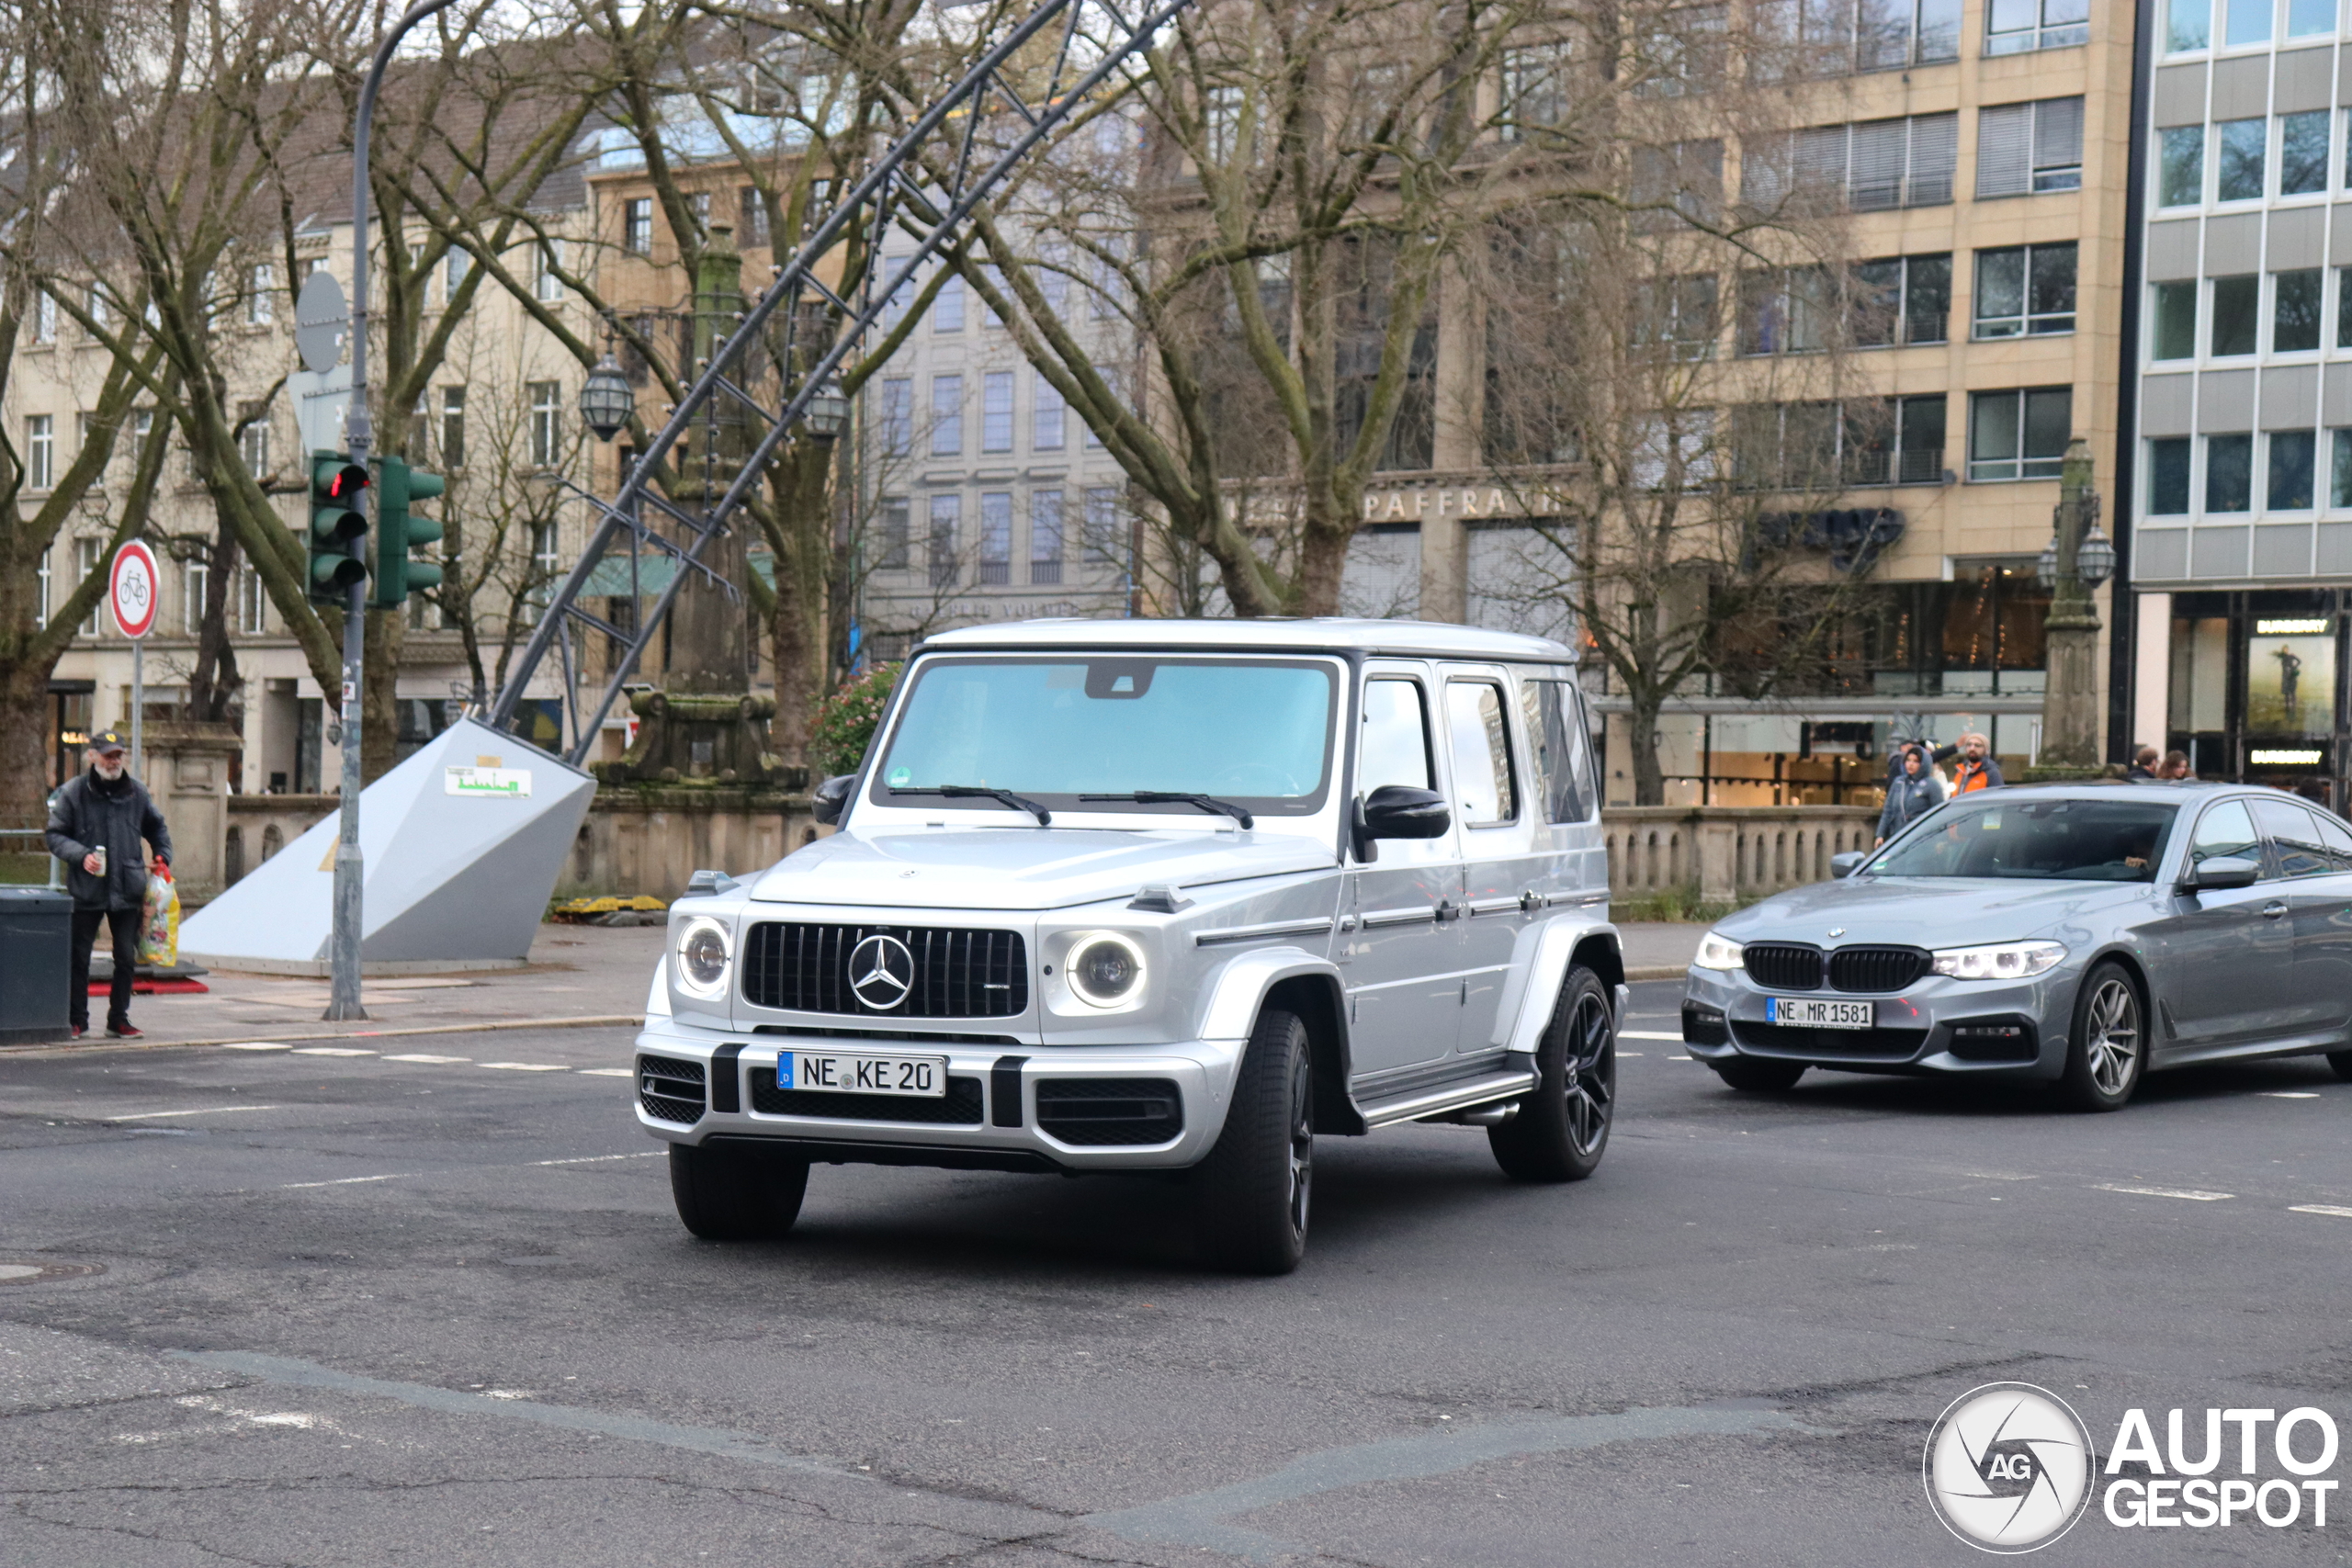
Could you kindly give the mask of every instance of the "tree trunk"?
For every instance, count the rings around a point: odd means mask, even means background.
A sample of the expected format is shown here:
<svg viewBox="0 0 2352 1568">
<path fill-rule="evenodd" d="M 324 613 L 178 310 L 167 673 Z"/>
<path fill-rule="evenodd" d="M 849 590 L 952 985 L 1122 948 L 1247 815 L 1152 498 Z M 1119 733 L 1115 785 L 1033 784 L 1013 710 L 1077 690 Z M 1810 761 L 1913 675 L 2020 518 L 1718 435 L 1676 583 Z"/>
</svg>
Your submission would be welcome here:
<svg viewBox="0 0 2352 1568">
<path fill-rule="evenodd" d="M 230 524 L 222 518 L 209 550 L 206 601 L 203 607 L 195 664 L 189 677 L 190 716 L 200 722 L 225 722 L 243 685 L 229 629 L 230 608 L 243 556 Z"/>
<path fill-rule="evenodd" d="M 1340 595 L 1345 565 L 1354 528 L 1314 507 L 1306 518 L 1301 543 L 1296 614 L 1307 616 L 1326 616 L 1340 615 Z"/>
<path fill-rule="evenodd" d="M 1655 690 L 1638 686 L 1629 693 L 1628 738 L 1634 780 L 1634 805 L 1641 806 L 1664 806 L 1663 774 L 1658 744 L 1658 726 L 1664 694 Z"/>
<path fill-rule="evenodd" d="M 48 682 L 54 658 L 0 661 L 0 828 L 39 828 L 46 821 L 49 717 Z M 28 846 L 29 840 L 0 840 L 0 852 Z"/>
<path fill-rule="evenodd" d="M 803 765 L 817 705 L 830 686 L 831 664 L 827 621 L 829 581 L 834 571 L 831 479 L 835 445 L 809 440 L 796 443 L 790 456 L 772 467 L 780 493 L 778 525 L 769 535 L 775 572 L 771 624 L 777 712 L 771 725 L 771 746 L 786 765 Z"/>
<path fill-rule="evenodd" d="M 366 613 L 366 643 L 361 703 L 363 717 L 361 758 L 363 783 L 372 783 L 393 766 L 399 723 L 397 684 L 405 624 L 404 610 L 370 610 Z"/>
</svg>

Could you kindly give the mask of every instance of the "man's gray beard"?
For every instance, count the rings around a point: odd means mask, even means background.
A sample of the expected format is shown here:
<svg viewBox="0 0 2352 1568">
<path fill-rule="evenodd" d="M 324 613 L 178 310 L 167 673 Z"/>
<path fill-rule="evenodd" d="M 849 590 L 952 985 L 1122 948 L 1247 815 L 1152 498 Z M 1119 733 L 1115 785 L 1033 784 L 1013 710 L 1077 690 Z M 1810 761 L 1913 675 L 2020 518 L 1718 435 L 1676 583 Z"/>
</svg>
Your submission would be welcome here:
<svg viewBox="0 0 2352 1568">
<path fill-rule="evenodd" d="M 110 782 L 119 779 L 125 772 L 125 764 L 119 760 L 110 765 L 103 761 L 98 761 L 94 765 L 100 776 Z"/>
</svg>

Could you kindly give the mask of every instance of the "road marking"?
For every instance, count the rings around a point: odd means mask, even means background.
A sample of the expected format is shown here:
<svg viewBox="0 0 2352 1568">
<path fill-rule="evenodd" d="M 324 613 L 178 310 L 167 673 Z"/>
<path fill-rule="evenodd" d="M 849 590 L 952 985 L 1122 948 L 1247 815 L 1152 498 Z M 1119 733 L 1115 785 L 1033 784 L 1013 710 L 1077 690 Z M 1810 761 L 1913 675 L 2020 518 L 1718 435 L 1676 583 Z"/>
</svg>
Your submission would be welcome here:
<svg viewBox="0 0 2352 1568">
<path fill-rule="evenodd" d="M 364 1184 L 399 1179 L 407 1173 L 393 1173 L 321 1181 L 288 1184 L 282 1184 L 281 1190 L 300 1190 L 315 1189 L 344 1185 Z"/>
<path fill-rule="evenodd" d="M 1684 1037 L 1679 1032 L 1670 1032 L 1620 1030 L 1617 1038 L 1680 1043 Z"/>
<path fill-rule="evenodd" d="M 2261 1091 L 2261 1097 L 2297 1100 L 2305 1100 L 2321 1098 L 2316 1091 Z"/>
<path fill-rule="evenodd" d="M 1620 1051 L 1615 1054 L 1622 1057 L 1638 1057 L 1644 1055 L 1643 1052 L 1636 1052 Z"/>
<path fill-rule="evenodd" d="M 2132 1195 L 2154 1196 L 2198 1201 L 2213 1201 L 2232 1199 L 2233 1193 L 2113 1183 L 2097 1184 L 2096 1190 Z"/>
<path fill-rule="evenodd" d="M 1689 1055 L 1670 1055 L 1666 1059 L 1672 1061 L 1689 1061 L 1693 1059 Z"/>
<path fill-rule="evenodd" d="M 383 1060 L 394 1062 L 435 1065 L 464 1065 L 469 1063 L 471 1059 L 445 1055 L 424 1054 L 406 1054 L 383 1056 Z"/>
<path fill-rule="evenodd" d="M 2290 1212 L 2308 1213 L 2332 1217 L 2352 1218 L 2352 1207 L 2323 1204 L 2290 1205 Z"/>
<path fill-rule="evenodd" d="M 592 1156 L 581 1156 L 530 1162 L 534 1167 L 552 1167 L 660 1156 L 668 1153 L 666 1148 L 654 1150 Z"/>
<path fill-rule="evenodd" d="M 371 1050 L 345 1047 L 314 1046 L 296 1048 L 292 1053 L 298 1055 L 340 1057 L 371 1056 L 378 1054 Z"/>
<path fill-rule="evenodd" d="M 1718 1407 L 1634 1408 L 1616 1415 L 1576 1416 L 1532 1422 L 1453 1425 L 1439 1432 L 1310 1453 L 1268 1475 L 1162 1502 L 1082 1517 L 1077 1521 L 1138 1543 L 1187 1546 L 1224 1552 L 1257 1563 L 1272 1563 L 1284 1554 L 1310 1555 L 1312 1549 L 1224 1521 L 1232 1517 L 1331 1491 L 1455 1472 L 1494 1460 L 1635 1441 L 1811 1429 L 1772 1409 Z"/>
<path fill-rule="evenodd" d="M 622 1077 L 633 1077 L 637 1070 L 631 1067 L 602 1067 L 578 1070 L 582 1076 L 591 1076 Z"/>
<path fill-rule="evenodd" d="M 237 1105 L 209 1108 L 131 1113 L 97 1119 L 106 1122 L 117 1122 L 234 1112 L 276 1111 L 282 1108 L 276 1105 Z"/>
<path fill-rule="evenodd" d="M 258 1052 L 270 1052 L 289 1050 L 289 1045 L 281 1043 L 251 1042 L 223 1044 L 222 1049 Z"/>
<path fill-rule="evenodd" d="M 484 1068 L 495 1070 L 512 1070 L 532 1072 L 568 1070 L 567 1065 L 557 1064 L 511 1062 L 492 1062 L 480 1064 Z"/>
</svg>

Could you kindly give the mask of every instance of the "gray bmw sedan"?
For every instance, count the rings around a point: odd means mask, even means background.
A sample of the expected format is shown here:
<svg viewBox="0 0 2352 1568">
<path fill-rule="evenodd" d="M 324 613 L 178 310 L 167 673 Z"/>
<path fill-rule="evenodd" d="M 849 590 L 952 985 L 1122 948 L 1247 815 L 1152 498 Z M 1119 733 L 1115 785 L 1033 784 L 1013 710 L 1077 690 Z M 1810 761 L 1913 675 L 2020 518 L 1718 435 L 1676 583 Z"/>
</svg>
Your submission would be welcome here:
<svg viewBox="0 0 2352 1568">
<path fill-rule="evenodd" d="M 1724 919 L 1706 935 L 1689 973 L 1681 1028 L 1688 1049 L 1736 1089 L 1774 1090 L 1792 1087 L 1808 1067 L 2051 1081 L 2075 1108 L 2109 1111 L 2127 1103 L 2146 1071 L 2220 1059 L 2326 1053 L 2336 1074 L 2352 1080 L 2352 826 L 2286 793 L 2247 786 L 2112 783 L 1972 792 L 1940 807 L 1833 881 L 1783 892 Z"/>
</svg>

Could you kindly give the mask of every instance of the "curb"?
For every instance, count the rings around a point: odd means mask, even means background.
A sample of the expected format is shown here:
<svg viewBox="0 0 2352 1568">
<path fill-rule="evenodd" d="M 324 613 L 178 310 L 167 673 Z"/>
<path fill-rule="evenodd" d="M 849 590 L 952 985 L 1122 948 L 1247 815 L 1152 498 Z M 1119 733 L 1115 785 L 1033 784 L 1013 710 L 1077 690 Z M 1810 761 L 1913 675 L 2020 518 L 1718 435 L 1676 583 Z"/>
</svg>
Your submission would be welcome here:
<svg viewBox="0 0 2352 1568">
<path fill-rule="evenodd" d="M 155 1040 L 0 1046 L 0 1058 L 26 1056 L 76 1056 L 95 1054 L 209 1047 L 245 1043 L 294 1043 L 309 1041 L 396 1037 L 523 1030 L 632 1026 L 642 1026 L 642 1015 L 595 1015 L 566 1018 L 523 1020 L 490 1020 L 481 1022 L 351 1031 L 316 1031 L 290 1033 L 250 1032 L 192 1040 Z"/>
<path fill-rule="evenodd" d="M 1687 974 L 1687 966 L 1654 966 L 1627 968 L 1624 972 L 1626 980 L 1632 982 L 1683 979 Z"/>
</svg>

